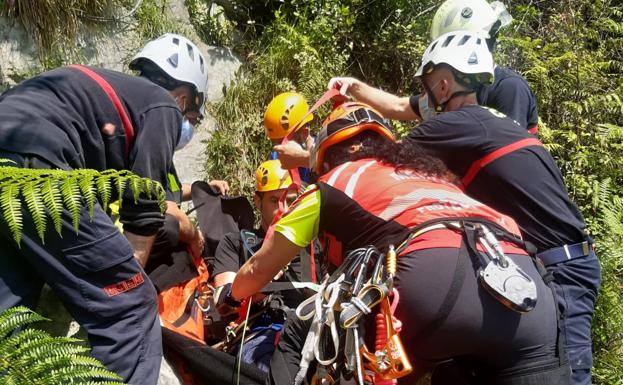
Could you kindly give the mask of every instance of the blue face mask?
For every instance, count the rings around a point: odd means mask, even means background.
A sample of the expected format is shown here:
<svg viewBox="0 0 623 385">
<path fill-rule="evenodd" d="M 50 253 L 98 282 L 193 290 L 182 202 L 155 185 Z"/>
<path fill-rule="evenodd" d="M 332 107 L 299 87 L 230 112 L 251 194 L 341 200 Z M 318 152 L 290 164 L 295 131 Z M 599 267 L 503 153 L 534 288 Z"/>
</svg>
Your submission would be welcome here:
<svg viewBox="0 0 623 385">
<path fill-rule="evenodd" d="M 180 137 L 177 145 L 175 149 L 176 151 L 181 149 L 185 147 L 189 143 L 193 136 L 194 130 L 193 126 L 188 120 L 184 118 L 182 122 L 180 130 L 181 130 Z"/>
</svg>

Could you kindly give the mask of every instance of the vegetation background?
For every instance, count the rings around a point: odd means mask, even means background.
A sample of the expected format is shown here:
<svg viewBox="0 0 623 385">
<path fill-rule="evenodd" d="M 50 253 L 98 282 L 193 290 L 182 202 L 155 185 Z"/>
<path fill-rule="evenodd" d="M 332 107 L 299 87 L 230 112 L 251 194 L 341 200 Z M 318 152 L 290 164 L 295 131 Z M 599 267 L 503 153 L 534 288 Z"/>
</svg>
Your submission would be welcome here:
<svg viewBox="0 0 623 385">
<path fill-rule="evenodd" d="M 48 68 L 75 60 L 73 45 L 77 28 L 95 23 L 113 22 L 120 9 L 131 10 L 141 38 L 148 39 L 166 31 L 183 32 L 193 27 L 205 43 L 232 47 L 244 61 L 236 80 L 226 88 L 223 101 L 209 106 L 210 114 L 216 119 L 218 127 L 206 147 L 206 171 L 211 177 L 229 180 L 235 193 L 251 194 L 253 169 L 269 154 L 270 146 L 263 134 L 262 118 L 265 105 L 279 92 L 294 90 L 301 92 L 313 103 L 324 91 L 328 80 L 333 75 L 351 75 L 391 92 L 406 95 L 413 91 L 412 79 L 429 38 L 428 31 L 433 14 L 441 0 L 251 0 L 185 0 L 191 16 L 192 26 L 172 24 L 165 13 L 166 0 L 6 0 L 3 9 L 6 15 L 19 19 L 38 41 L 42 64 Z M 523 73 L 537 96 L 540 116 L 539 137 L 555 157 L 564 175 L 569 192 L 580 208 L 595 239 L 603 270 L 603 282 L 593 326 L 594 359 L 594 382 L 598 384 L 623 384 L 623 25 L 623 3 L 619 0 L 520 0 L 506 3 L 515 21 L 501 32 L 495 61 Z M 404 134 L 412 127 L 409 123 L 394 122 L 399 131 Z M 327 111 L 321 109 L 316 127 Z"/>
</svg>

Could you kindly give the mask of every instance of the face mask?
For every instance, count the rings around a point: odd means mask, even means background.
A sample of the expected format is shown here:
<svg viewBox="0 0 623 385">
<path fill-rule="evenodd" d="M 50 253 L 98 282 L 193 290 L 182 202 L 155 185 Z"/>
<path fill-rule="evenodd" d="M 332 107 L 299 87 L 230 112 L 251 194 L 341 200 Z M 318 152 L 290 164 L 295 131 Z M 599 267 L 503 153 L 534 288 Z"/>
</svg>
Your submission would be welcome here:
<svg viewBox="0 0 623 385">
<path fill-rule="evenodd" d="M 432 95 L 432 90 L 438 86 L 439 82 L 429 89 L 425 90 L 424 95 L 418 98 L 418 104 L 420 116 L 423 121 L 429 120 L 438 114 L 434 107 L 429 106 L 429 91 Z M 425 85 L 425 89 L 427 88 Z M 434 103 L 434 96 L 433 101 Z"/>
<path fill-rule="evenodd" d="M 424 96 L 420 96 L 418 99 L 419 114 L 422 119 L 423 122 L 432 118 L 437 114 L 435 110 L 429 106 L 429 100 L 427 92 L 426 94 L 425 92 Z"/>
<path fill-rule="evenodd" d="M 190 141 L 192 138 L 194 131 L 193 126 L 188 120 L 184 118 L 182 122 L 180 130 L 181 130 L 180 135 L 180 137 L 177 145 L 175 149 L 176 151 L 181 149 L 185 147 Z"/>
</svg>

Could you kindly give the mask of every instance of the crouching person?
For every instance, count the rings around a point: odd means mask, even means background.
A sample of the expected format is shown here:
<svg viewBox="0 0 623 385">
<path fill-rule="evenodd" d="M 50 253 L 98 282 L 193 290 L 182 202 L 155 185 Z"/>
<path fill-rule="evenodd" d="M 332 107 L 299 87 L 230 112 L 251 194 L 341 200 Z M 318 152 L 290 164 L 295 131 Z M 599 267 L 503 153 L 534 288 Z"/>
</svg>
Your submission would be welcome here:
<svg viewBox="0 0 623 385">
<path fill-rule="evenodd" d="M 260 226 L 255 229 L 229 233 L 220 241 L 215 254 L 214 273 L 214 284 L 216 288 L 226 286 L 223 290 L 228 291 L 237 271 L 261 246 L 267 230 L 279 209 L 279 199 L 285 194 L 285 208 L 297 198 L 297 191 L 289 188 L 292 181 L 287 171 L 282 169 L 280 160 L 269 160 L 262 163 L 257 169 L 255 175 L 256 189 L 254 197 L 254 204 L 260 214 Z M 277 336 L 283 325 L 283 311 L 297 307 L 307 296 L 305 285 L 312 286 L 316 279 L 317 269 L 313 261 L 312 250 L 308 248 L 300 251 L 292 260 L 273 276 L 273 282 L 279 283 L 267 298 L 261 295 L 255 298 L 263 301 L 265 306 L 252 309 L 255 313 L 263 313 L 252 323 L 252 334 L 262 334 L 250 341 L 245 341 L 243 352 L 243 361 L 256 365 L 262 370 L 267 371 Z M 225 318 L 230 314 L 236 314 L 240 304 L 229 297 L 229 301 L 220 302 L 219 310 Z M 219 298 L 228 298 L 224 295 Z"/>
<path fill-rule="evenodd" d="M 238 272 L 232 287 L 231 298 L 237 300 L 253 295 L 317 235 L 328 241 L 328 260 L 334 269 L 343 264 L 343 252 L 371 245 L 384 253 L 392 245 L 398 245 L 397 271 L 393 282 L 400 298 L 395 315 L 403 324 L 401 336 L 405 351 L 416 370 L 410 376 L 399 379 L 400 383 L 412 384 L 425 372 L 443 362 L 454 362 L 451 379 L 445 378 L 439 373 L 433 373 L 433 383 L 526 384 L 569 384 L 569 368 L 560 342 L 556 311 L 551 291 L 543 281 L 531 257 L 519 246 L 517 225 L 512 219 L 463 194 L 442 162 L 428 155 L 418 146 L 403 147 L 397 144 L 387 122 L 373 109 L 358 103 L 347 103 L 335 109 L 324 123 L 312 153 L 312 170 L 320 177 L 276 224 L 274 233 Z M 315 346 L 312 356 L 324 358 L 341 349 L 325 322 L 314 346 L 304 346 L 309 323 L 290 318 L 271 362 L 270 383 L 289 384 L 300 382 L 299 363 Z M 474 235 L 473 228 L 493 230 L 503 256 L 514 270 L 523 272 L 522 287 L 532 287 L 533 298 L 520 306 L 510 306 L 503 294 L 491 295 L 478 279 L 478 272 L 489 265 L 483 261 L 492 261 L 483 250 L 483 241 Z M 329 365 L 314 373 L 312 364 L 306 376 L 340 378 Z M 334 348 L 326 349 L 327 340 L 333 339 Z"/>
</svg>

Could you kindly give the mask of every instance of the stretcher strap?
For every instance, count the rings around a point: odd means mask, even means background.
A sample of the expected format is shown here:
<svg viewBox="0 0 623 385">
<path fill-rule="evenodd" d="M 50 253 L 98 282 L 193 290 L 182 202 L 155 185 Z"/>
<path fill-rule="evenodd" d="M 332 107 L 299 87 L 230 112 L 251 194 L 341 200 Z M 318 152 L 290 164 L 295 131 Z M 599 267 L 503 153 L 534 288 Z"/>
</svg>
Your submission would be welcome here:
<svg viewBox="0 0 623 385">
<path fill-rule="evenodd" d="M 130 148 L 134 140 L 134 130 L 131 122 L 125 110 L 121 101 L 112 86 L 103 78 L 95 72 L 84 66 L 78 64 L 74 64 L 69 66 L 69 67 L 77 70 L 83 73 L 95 81 L 106 94 L 109 98 L 117 112 L 124 128 L 125 136 L 125 161 L 128 165 Z"/>
</svg>

